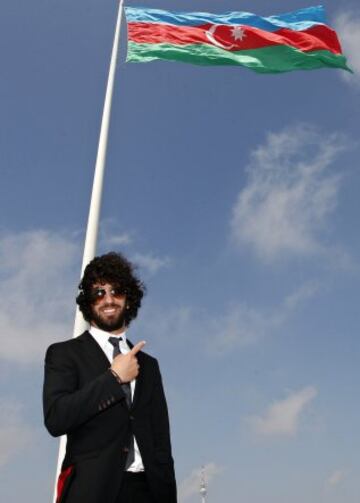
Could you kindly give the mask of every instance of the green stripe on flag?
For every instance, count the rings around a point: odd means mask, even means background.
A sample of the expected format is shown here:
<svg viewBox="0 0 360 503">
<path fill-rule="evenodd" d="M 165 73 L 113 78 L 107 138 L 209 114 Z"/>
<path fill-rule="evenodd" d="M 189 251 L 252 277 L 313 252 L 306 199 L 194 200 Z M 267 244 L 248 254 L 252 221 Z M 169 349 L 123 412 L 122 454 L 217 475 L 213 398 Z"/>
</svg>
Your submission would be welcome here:
<svg viewBox="0 0 360 503">
<path fill-rule="evenodd" d="M 140 44 L 128 41 L 127 62 L 148 62 L 158 59 L 191 63 L 201 65 L 239 65 L 249 68 L 258 73 L 277 73 L 295 70 L 308 70 L 326 67 L 341 68 L 352 72 L 346 64 L 346 58 L 342 55 L 325 50 L 306 52 L 287 46 L 276 46 L 240 51 L 228 51 L 213 45 L 201 44 L 178 45 L 165 43 L 155 44 Z"/>
</svg>

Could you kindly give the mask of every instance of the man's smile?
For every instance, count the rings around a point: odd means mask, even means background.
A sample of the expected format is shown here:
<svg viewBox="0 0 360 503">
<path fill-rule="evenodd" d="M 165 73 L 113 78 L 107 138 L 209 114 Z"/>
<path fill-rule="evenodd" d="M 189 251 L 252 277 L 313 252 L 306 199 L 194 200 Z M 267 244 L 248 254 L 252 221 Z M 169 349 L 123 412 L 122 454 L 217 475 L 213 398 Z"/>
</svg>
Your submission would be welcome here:
<svg viewBox="0 0 360 503">
<path fill-rule="evenodd" d="M 118 309 L 119 309 L 118 307 L 114 306 L 112 307 L 103 307 L 102 310 L 104 313 L 112 313 Z"/>
<path fill-rule="evenodd" d="M 119 311 L 119 307 L 107 307 L 102 309 L 102 312 L 106 314 L 112 314 L 116 312 L 118 309 Z"/>
</svg>

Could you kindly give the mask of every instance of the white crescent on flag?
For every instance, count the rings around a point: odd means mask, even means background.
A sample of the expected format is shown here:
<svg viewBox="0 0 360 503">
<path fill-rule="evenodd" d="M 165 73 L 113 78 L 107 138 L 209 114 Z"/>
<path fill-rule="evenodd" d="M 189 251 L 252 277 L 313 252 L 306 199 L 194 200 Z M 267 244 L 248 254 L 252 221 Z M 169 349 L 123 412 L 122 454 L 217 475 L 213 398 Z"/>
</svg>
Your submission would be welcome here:
<svg viewBox="0 0 360 503">
<path fill-rule="evenodd" d="M 233 48 L 234 46 L 234 44 L 228 45 L 223 44 L 217 40 L 215 38 L 215 33 L 218 26 L 218 25 L 214 24 L 216 25 L 211 26 L 211 28 L 205 32 L 206 35 L 209 41 L 214 45 L 223 49 L 229 50 Z"/>
</svg>

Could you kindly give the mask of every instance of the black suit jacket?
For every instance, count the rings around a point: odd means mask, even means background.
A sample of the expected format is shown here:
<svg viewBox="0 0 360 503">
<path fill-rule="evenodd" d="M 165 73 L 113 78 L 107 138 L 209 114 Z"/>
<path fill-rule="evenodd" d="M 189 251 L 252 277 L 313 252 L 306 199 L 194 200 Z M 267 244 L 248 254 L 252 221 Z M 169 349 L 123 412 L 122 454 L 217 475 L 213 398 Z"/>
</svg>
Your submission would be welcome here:
<svg viewBox="0 0 360 503">
<path fill-rule="evenodd" d="M 115 503 L 120 487 L 131 435 L 134 434 L 139 447 L 150 489 L 157 503 L 176 503 L 176 486 L 170 440 L 168 412 L 159 367 L 156 359 L 143 352 L 137 354 L 140 370 L 136 383 L 133 402 L 130 410 L 121 386 L 109 370 L 109 361 L 95 340 L 89 333 L 85 332 L 80 336 L 71 340 L 51 345 L 47 351 L 45 362 L 45 374 L 43 396 L 45 426 L 53 436 L 67 435 L 67 446 L 62 468 L 63 473 L 61 503 Z"/>
</svg>

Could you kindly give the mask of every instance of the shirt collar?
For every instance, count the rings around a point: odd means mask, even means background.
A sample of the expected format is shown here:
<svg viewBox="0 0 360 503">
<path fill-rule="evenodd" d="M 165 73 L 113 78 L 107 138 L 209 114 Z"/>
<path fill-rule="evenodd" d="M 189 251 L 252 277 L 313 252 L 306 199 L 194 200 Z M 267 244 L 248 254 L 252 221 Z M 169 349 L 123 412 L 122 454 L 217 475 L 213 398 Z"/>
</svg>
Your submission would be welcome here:
<svg viewBox="0 0 360 503">
<path fill-rule="evenodd" d="M 111 337 L 117 337 L 125 342 L 127 341 L 126 336 L 126 331 L 120 334 L 116 335 L 98 328 L 92 325 L 90 325 L 90 327 L 89 331 L 101 348 L 104 348 L 108 342 L 110 336 Z"/>
</svg>

